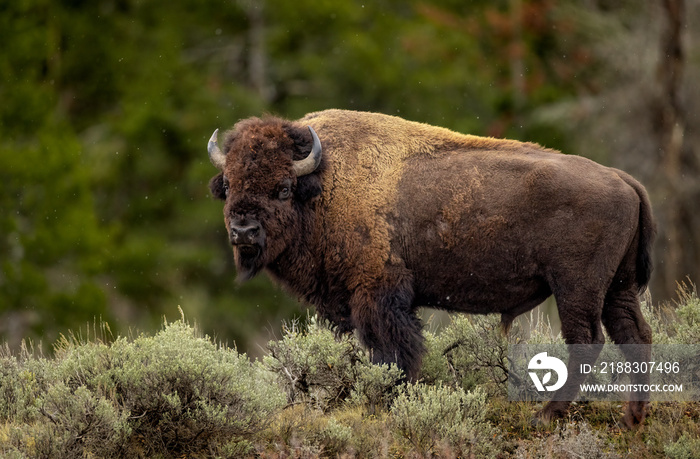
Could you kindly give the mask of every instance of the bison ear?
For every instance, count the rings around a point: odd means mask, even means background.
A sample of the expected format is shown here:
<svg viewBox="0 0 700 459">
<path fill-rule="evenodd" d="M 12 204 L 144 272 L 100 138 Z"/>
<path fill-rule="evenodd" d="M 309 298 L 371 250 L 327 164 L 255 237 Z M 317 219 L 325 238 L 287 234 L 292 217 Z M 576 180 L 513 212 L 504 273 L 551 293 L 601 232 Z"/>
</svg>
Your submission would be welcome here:
<svg viewBox="0 0 700 459">
<path fill-rule="evenodd" d="M 290 122 L 284 122 L 283 127 L 284 131 L 293 142 L 294 143 L 293 160 L 298 161 L 305 159 L 309 154 L 313 145 L 313 139 L 308 126 L 299 126 Z"/>
<path fill-rule="evenodd" d="M 296 161 L 306 158 L 311 150 L 313 143 L 313 139 L 307 126 L 300 126 L 294 123 L 285 123 L 283 126 L 284 130 L 294 143 L 295 147 L 293 158 Z M 322 182 L 319 176 L 324 167 L 323 161 L 320 166 L 313 172 L 309 174 L 297 177 L 297 184 L 295 192 L 295 198 L 297 201 L 306 202 L 321 194 L 322 190 Z"/>
<path fill-rule="evenodd" d="M 221 200 L 225 200 L 226 196 L 223 177 L 223 173 L 219 173 L 210 180 L 209 184 L 209 188 L 211 193 L 213 197 Z"/>
<path fill-rule="evenodd" d="M 295 197 L 298 201 L 305 202 L 310 200 L 315 197 L 320 195 L 322 191 L 322 186 L 320 177 L 317 174 L 313 173 L 297 178 L 297 185 L 295 193 Z"/>
</svg>

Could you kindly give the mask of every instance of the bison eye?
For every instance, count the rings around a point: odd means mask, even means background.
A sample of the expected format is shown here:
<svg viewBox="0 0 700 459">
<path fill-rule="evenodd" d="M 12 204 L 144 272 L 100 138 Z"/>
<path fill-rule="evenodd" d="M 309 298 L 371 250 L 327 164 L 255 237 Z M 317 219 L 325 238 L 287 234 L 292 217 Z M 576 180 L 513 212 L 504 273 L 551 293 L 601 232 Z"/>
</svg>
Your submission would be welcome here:
<svg viewBox="0 0 700 459">
<path fill-rule="evenodd" d="M 228 180 L 224 179 L 223 184 L 225 196 L 228 197 L 229 193 L 229 185 Z"/>
<path fill-rule="evenodd" d="M 289 187 L 285 186 L 286 187 L 281 188 L 279 192 L 278 198 L 281 200 L 285 200 L 289 198 L 291 194 L 291 190 Z"/>
</svg>

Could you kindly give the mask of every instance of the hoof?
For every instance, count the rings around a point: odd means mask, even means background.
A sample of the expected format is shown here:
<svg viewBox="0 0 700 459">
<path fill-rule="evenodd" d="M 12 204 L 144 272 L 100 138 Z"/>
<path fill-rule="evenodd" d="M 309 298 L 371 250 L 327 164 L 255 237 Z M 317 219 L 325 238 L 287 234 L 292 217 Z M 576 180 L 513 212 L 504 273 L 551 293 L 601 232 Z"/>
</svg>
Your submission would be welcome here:
<svg viewBox="0 0 700 459">
<path fill-rule="evenodd" d="M 569 402 L 549 402 L 543 409 L 536 413 L 535 417 L 532 419 L 531 424 L 534 427 L 546 426 L 552 423 L 552 421 L 565 417 L 568 412 Z"/>
<path fill-rule="evenodd" d="M 628 402 L 626 412 L 622 419 L 624 426 L 629 429 L 633 429 L 636 428 L 644 422 L 646 415 L 646 410 L 647 402 L 634 401 L 636 402 Z"/>
<path fill-rule="evenodd" d="M 544 428 L 550 426 L 552 423 L 553 419 L 547 418 L 542 415 L 542 411 L 536 413 L 534 417 L 532 418 L 530 423 L 531 427 L 536 428 Z"/>
</svg>

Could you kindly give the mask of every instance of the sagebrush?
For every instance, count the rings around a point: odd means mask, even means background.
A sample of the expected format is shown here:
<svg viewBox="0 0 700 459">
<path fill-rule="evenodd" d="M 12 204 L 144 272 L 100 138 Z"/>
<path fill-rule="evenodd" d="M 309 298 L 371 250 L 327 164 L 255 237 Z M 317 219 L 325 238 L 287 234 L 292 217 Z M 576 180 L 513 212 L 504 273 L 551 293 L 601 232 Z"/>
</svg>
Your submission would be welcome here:
<svg viewBox="0 0 700 459">
<path fill-rule="evenodd" d="M 700 403 L 652 402 L 648 420 L 636 431 L 628 431 L 619 426 L 624 404 L 605 402 L 575 402 L 567 419 L 549 426 L 532 426 L 532 416 L 541 406 L 535 403 L 509 402 L 505 396 L 508 345 L 526 338 L 541 343 L 561 341 L 547 321 L 538 319 L 502 334 L 497 317 L 457 317 L 442 330 L 425 331 L 427 350 L 418 383 L 408 384 L 397 366 L 375 365 L 353 335 L 338 336 L 323 323 L 311 317 L 306 326 L 288 324 L 281 339 L 269 342 L 267 357 L 256 363 L 235 349 L 216 343 L 182 320 L 165 324 L 156 336 L 78 339 L 62 338 L 49 358 L 26 351 L 18 353 L 0 352 L 0 456 L 9 458 L 158 457 L 516 457 L 520 458 L 637 457 L 695 458 L 700 440 Z M 677 304 L 645 308 L 657 342 L 699 344 L 700 302 L 694 289 L 684 289 Z"/>
<path fill-rule="evenodd" d="M 22 453 L 29 457 L 144 457 L 182 455 L 217 454 L 221 451 L 251 452 L 252 436 L 266 427 L 273 413 L 284 404 L 284 398 L 270 374 L 235 350 L 217 345 L 183 322 L 165 325 L 161 332 L 152 337 L 142 336 L 132 340 L 120 337 L 112 343 L 60 341 L 53 359 L 6 356 L 2 358 L 0 381 L 5 402 L 0 407 L 0 418 L 9 426 L 3 432 L 2 453 Z"/>
</svg>

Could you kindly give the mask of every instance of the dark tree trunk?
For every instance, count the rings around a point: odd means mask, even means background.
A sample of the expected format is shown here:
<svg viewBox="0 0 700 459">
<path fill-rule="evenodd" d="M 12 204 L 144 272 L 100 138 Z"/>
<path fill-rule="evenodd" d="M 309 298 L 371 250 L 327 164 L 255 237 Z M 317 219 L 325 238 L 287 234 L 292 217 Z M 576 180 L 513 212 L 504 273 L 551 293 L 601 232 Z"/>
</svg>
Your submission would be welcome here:
<svg viewBox="0 0 700 459">
<path fill-rule="evenodd" d="M 661 0 L 664 24 L 662 29 L 660 57 L 657 70 L 658 91 L 653 106 L 654 125 L 659 155 L 658 161 L 657 182 L 655 187 L 657 208 L 656 213 L 659 224 L 659 236 L 657 272 L 656 294 L 662 298 L 673 297 L 678 282 L 691 273 L 686 271 L 690 264 L 686 258 L 687 245 L 690 241 L 685 240 L 683 228 L 684 199 L 685 197 L 683 164 L 685 124 L 684 114 L 680 95 L 685 59 L 682 35 L 684 24 L 684 0 Z"/>
<path fill-rule="evenodd" d="M 265 43 L 265 23 L 264 10 L 265 2 L 262 0 L 248 1 L 244 2 L 249 23 L 248 41 L 249 43 L 248 53 L 249 69 L 249 82 L 258 95 L 266 102 L 271 101 L 271 89 L 267 77 L 267 57 Z"/>
</svg>

